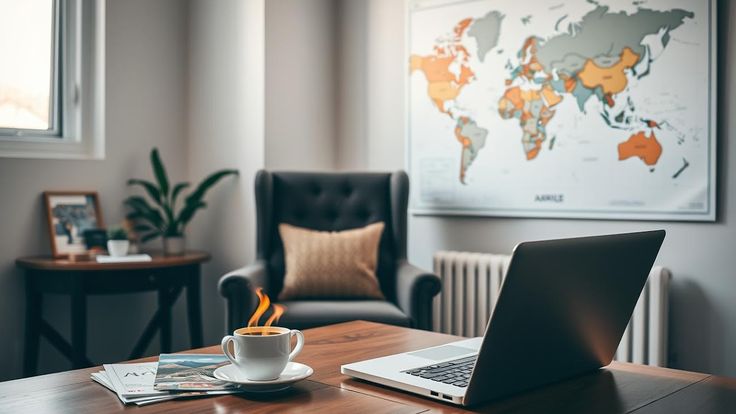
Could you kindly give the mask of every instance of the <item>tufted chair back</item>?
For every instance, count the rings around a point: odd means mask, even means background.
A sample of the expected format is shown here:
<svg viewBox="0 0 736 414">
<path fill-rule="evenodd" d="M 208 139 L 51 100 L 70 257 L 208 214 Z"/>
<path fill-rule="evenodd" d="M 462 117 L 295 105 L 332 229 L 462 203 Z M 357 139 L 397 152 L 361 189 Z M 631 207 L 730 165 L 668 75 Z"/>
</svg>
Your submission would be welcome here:
<svg viewBox="0 0 736 414">
<path fill-rule="evenodd" d="M 279 223 L 287 223 L 295 226 L 322 231 L 338 231 L 362 227 L 381 220 L 386 224 L 379 246 L 377 274 L 382 291 L 389 301 L 396 302 L 395 283 L 396 260 L 406 259 L 407 208 L 409 187 L 408 177 L 403 171 L 392 173 L 342 173 L 274 172 L 262 170 L 257 173 L 255 186 L 257 218 L 257 257 L 266 263 L 270 280 L 268 294 L 276 298 L 282 289 L 285 270 L 284 251 L 278 228 Z"/>
</svg>

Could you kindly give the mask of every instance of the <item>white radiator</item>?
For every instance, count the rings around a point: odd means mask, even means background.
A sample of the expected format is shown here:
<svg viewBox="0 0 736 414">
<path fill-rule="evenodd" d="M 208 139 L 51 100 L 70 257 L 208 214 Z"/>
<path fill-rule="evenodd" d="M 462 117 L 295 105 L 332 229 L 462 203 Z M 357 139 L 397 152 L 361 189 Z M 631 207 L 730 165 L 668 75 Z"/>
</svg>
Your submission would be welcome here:
<svg viewBox="0 0 736 414">
<path fill-rule="evenodd" d="M 469 337 L 482 336 L 495 306 L 510 260 L 509 255 L 448 251 L 439 251 L 434 256 L 434 270 L 442 282 L 442 291 L 433 301 L 433 331 Z M 667 361 L 668 285 L 671 275 L 668 269 L 658 266 L 653 268 L 617 351 L 615 360 L 666 367 Z"/>
</svg>

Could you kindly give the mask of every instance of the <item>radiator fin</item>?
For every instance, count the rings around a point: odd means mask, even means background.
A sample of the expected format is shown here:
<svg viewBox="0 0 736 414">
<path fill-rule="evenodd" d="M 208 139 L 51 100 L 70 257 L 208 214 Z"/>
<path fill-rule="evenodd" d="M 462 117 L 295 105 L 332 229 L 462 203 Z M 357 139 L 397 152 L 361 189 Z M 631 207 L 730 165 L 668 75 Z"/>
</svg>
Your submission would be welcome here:
<svg viewBox="0 0 736 414">
<path fill-rule="evenodd" d="M 434 331 L 469 337 L 482 336 L 486 329 L 501 290 L 503 282 L 510 263 L 510 256 L 506 255 L 449 251 L 439 251 L 433 257 L 434 271 L 441 278 L 442 292 L 435 297 L 433 304 L 433 327 Z M 668 292 L 671 275 L 670 270 L 657 265 L 651 271 L 646 285 L 637 303 L 633 316 L 624 333 L 615 357 L 615 360 L 661 366 L 667 366 L 667 354 Z"/>
</svg>

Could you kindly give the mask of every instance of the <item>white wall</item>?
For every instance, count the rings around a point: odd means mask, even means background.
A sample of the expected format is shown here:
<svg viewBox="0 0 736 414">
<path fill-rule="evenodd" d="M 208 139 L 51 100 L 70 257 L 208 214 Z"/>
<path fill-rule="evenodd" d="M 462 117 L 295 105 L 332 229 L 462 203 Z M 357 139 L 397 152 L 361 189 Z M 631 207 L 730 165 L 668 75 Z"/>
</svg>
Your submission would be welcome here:
<svg viewBox="0 0 736 414">
<path fill-rule="evenodd" d="M 338 155 L 337 166 L 341 169 L 395 170 L 403 167 L 404 147 L 403 105 L 404 95 L 404 73 L 408 70 L 401 66 L 405 60 L 404 51 L 404 2 L 393 0 L 340 0 L 338 8 L 338 61 L 340 87 L 338 111 Z"/>
<path fill-rule="evenodd" d="M 642 222 L 445 217 L 411 217 L 410 222 L 409 257 L 424 268 L 431 268 L 431 255 L 440 248 L 492 252 L 509 252 L 518 241 L 590 234 L 664 228 L 668 234 L 657 262 L 671 268 L 674 273 L 670 335 L 673 365 L 677 367 L 736 376 L 736 276 L 736 256 L 732 253 L 736 242 L 736 224 L 730 221 L 736 214 L 736 193 L 729 191 L 729 183 L 736 179 L 736 172 L 730 168 L 730 161 L 736 157 L 736 146 L 728 145 L 736 136 L 732 119 L 736 117 L 736 87 L 734 80 L 736 33 L 728 23 L 736 20 L 736 6 L 728 2 L 720 2 L 719 32 L 722 52 L 719 57 L 719 82 L 721 94 L 719 102 L 719 220 L 714 224 Z M 404 2 L 391 0 L 347 0 L 343 6 L 349 10 L 363 9 L 366 13 L 344 13 L 340 28 L 342 59 L 363 62 L 366 66 L 359 71 L 353 71 L 345 61 L 341 67 L 352 72 L 339 75 L 356 83 L 365 82 L 366 90 L 354 86 L 351 94 L 340 94 L 343 101 L 357 100 L 364 107 L 347 112 L 341 131 L 356 130 L 352 135 L 341 134 L 341 138 L 352 141 L 343 147 L 367 148 L 365 166 L 370 169 L 391 170 L 404 167 L 404 142 L 403 95 L 406 70 L 404 54 Z M 366 26 L 364 40 L 351 32 L 352 28 Z M 345 44 L 351 37 L 356 39 L 354 44 Z"/>
<path fill-rule="evenodd" d="M 172 176 L 185 177 L 185 168 L 184 63 L 185 51 L 183 40 L 185 15 L 178 0 L 130 0 L 107 2 L 106 57 L 106 160 L 98 161 L 0 159 L 0 226 L 3 235 L 0 239 L 0 326 L 4 334 L 0 345 L 0 380 L 20 377 L 23 353 L 24 295 L 23 274 L 14 267 L 15 257 L 50 253 L 49 240 L 41 197 L 43 190 L 98 190 L 106 224 L 114 224 L 123 218 L 122 200 L 130 193 L 124 182 L 131 177 L 150 178 L 148 152 L 153 145 L 159 148 Z M 96 362 L 110 362 L 126 358 L 155 308 L 156 293 L 142 295 L 123 295 L 91 298 L 88 303 L 89 357 Z M 64 335 L 69 337 L 69 298 L 46 295 L 44 317 Z M 41 373 L 70 368 L 70 364 L 42 339 L 40 365 Z M 179 348 L 187 346 L 182 337 L 174 339 L 174 345 Z M 182 332 L 183 325 L 176 323 L 174 332 Z M 149 352 L 158 352 L 157 341 Z M 176 320 L 183 314 L 178 306 Z"/>
<path fill-rule="evenodd" d="M 224 302 L 216 290 L 217 281 L 224 273 L 252 262 L 255 255 L 255 211 L 253 189 L 254 176 L 258 169 L 321 170 L 334 168 L 335 158 L 335 110 L 336 100 L 334 35 L 336 28 L 333 0 L 223 0 L 216 2 L 205 0 L 191 0 L 189 13 L 188 102 L 188 177 L 194 181 L 219 168 L 235 168 L 240 170 L 240 177 L 215 188 L 208 199 L 209 208 L 194 219 L 190 231 L 189 246 L 213 252 L 213 260 L 203 267 L 202 296 L 206 344 L 218 343 L 224 331 Z"/>
<path fill-rule="evenodd" d="M 336 0 L 337 20 L 337 82 L 339 86 L 337 97 L 337 120 L 336 167 L 341 170 L 350 169 L 366 169 L 368 165 L 368 143 L 367 134 L 368 130 L 367 103 L 367 68 L 368 56 L 366 52 L 368 36 L 368 23 L 365 17 L 368 9 L 368 1 L 348 1 Z"/>
<path fill-rule="evenodd" d="M 192 0 L 190 4 L 189 28 L 188 117 L 188 161 L 189 177 L 192 182 L 197 182 L 213 171 L 224 168 L 235 168 L 241 172 L 237 179 L 228 178 L 212 190 L 207 199 L 209 207 L 195 218 L 189 231 L 189 246 L 212 252 L 213 260 L 203 267 L 202 293 L 205 345 L 219 343 L 224 331 L 224 303 L 216 288 L 219 277 L 228 271 L 249 263 L 254 259 L 255 245 L 255 216 L 253 190 L 253 178 L 256 171 L 264 166 L 264 79 L 265 11 L 264 0 L 222 0 L 215 2 L 207 0 Z"/>
<path fill-rule="evenodd" d="M 267 0 L 265 10 L 266 75 L 265 116 L 265 164 L 268 169 L 295 170 L 321 170 L 334 168 L 336 158 L 336 98 L 337 94 L 336 25 L 335 0 Z"/>
</svg>

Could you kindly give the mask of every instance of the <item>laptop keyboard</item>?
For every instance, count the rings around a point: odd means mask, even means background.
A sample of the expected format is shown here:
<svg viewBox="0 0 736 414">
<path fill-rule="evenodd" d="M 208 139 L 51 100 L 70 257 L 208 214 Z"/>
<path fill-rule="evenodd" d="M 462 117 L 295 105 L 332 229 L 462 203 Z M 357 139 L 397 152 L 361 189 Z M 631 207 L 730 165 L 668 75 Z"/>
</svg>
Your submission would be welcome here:
<svg viewBox="0 0 736 414">
<path fill-rule="evenodd" d="M 403 372 L 414 376 L 460 387 L 467 387 L 473 367 L 477 358 L 477 354 L 473 356 L 459 359 L 409 370 Z"/>
</svg>

